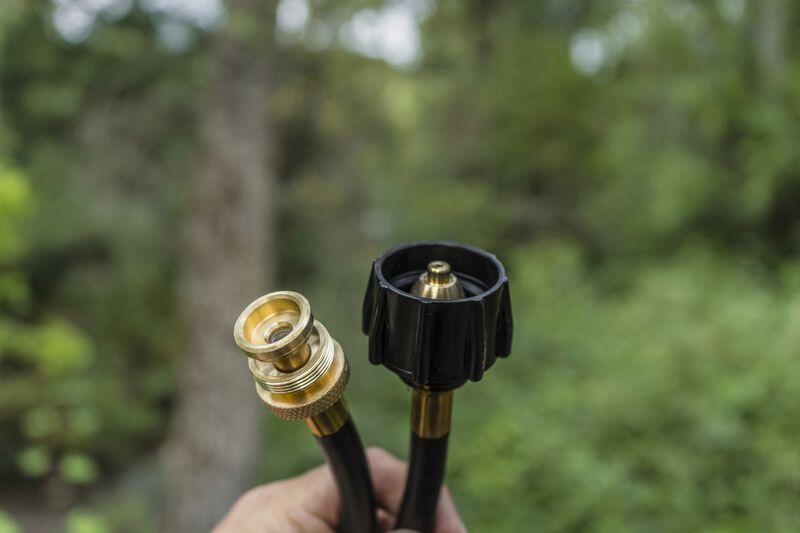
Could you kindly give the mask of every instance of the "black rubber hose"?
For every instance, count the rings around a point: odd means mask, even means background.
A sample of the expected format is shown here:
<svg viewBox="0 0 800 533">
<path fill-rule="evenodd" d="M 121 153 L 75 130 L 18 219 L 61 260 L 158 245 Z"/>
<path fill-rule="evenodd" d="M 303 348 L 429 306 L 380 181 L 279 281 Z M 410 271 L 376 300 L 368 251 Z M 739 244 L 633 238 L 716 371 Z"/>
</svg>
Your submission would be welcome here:
<svg viewBox="0 0 800 533">
<path fill-rule="evenodd" d="M 345 533 L 376 533 L 378 530 L 374 494 L 369 470 L 360 437 L 352 420 L 348 418 L 345 424 L 335 433 L 317 439 L 325 454 L 339 490 L 341 502 L 341 510 L 339 524 L 339 531 Z"/>
<path fill-rule="evenodd" d="M 438 438 L 423 438 L 412 432 L 409 460 L 409 469 L 402 501 L 395 529 L 410 529 L 424 533 L 433 533 L 435 526 L 436 510 L 441 487 L 444 481 L 448 440 L 448 435 Z"/>
</svg>

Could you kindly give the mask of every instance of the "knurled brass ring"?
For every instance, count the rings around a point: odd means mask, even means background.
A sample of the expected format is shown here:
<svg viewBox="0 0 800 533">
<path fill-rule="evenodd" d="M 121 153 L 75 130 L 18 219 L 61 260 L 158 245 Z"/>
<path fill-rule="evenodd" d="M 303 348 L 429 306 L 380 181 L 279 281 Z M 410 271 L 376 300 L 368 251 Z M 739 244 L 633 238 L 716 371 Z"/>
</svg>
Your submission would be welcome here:
<svg viewBox="0 0 800 533">
<path fill-rule="evenodd" d="M 338 342 L 330 338 L 333 348 L 333 357 L 329 368 L 319 379 L 306 388 L 287 393 L 276 393 L 271 391 L 265 386 L 265 382 L 256 377 L 256 388 L 259 395 L 273 413 L 278 417 L 289 420 L 297 420 L 310 418 L 318 415 L 332 406 L 342 397 L 349 379 L 349 368 L 342 349 Z M 253 369 L 253 362 L 251 362 L 251 373 Z"/>
</svg>

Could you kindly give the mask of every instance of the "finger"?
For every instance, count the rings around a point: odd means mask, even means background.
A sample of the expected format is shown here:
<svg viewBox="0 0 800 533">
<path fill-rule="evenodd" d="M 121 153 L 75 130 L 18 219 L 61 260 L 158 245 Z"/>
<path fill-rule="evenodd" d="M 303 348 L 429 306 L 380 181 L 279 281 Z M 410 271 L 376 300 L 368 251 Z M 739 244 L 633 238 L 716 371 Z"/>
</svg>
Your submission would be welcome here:
<svg viewBox="0 0 800 533">
<path fill-rule="evenodd" d="M 391 530 L 396 521 L 396 517 L 383 509 L 377 509 L 377 516 L 379 528 L 379 531 L 384 532 Z"/>
<path fill-rule="evenodd" d="M 294 502 L 309 513 L 322 519 L 333 527 L 338 523 L 340 502 L 338 490 L 329 467 L 322 465 L 300 476 L 285 481 L 287 492 L 291 490 L 294 495 Z M 366 451 L 378 507 L 383 508 L 390 519 L 386 528 L 391 527 L 400 504 L 407 469 L 406 464 L 382 449 L 373 447 Z"/>
<path fill-rule="evenodd" d="M 340 502 L 339 493 L 334 481 L 330 468 L 325 464 L 306 472 L 307 473 L 285 481 L 287 493 L 293 494 L 293 501 L 290 503 L 304 510 L 311 515 L 318 517 L 334 528 L 338 522 Z"/>
<path fill-rule="evenodd" d="M 448 488 L 443 485 L 437 506 L 436 523 L 436 533 L 466 533 L 466 529 L 458 514 L 454 501 Z"/>
<path fill-rule="evenodd" d="M 335 529 L 331 524 L 329 515 L 325 520 L 304 507 L 311 496 L 309 489 L 319 485 L 314 482 L 318 474 L 315 472 L 310 478 L 313 484 L 298 483 L 300 477 L 271 483 L 253 488 L 240 497 L 227 514 L 214 530 L 214 533 L 285 532 L 290 524 L 299 528 L 301 523 L 303 531 L 331 532 Z"/>
<path fill-rule="evenodd" d="M 375 493 L 378 505 L 394 515 L 398 513 L 403 494 L 407 469 L 406 463 L 400 460 L 385 450 L 377 447 L 373 447 L 366 450 L 372 474 Z M 464 533 L 466 529 L 458 514 L 454 501 L 448 488 L 443 485 L 437 506 L 436 533 Z"/>
<path fill-rule="evenodd" d="M 374 490 L 379 507 L 386 509 L 390 513 L 396 515 L 399 509 L 400 503 L 402 497 L 407 470 L 406 464 L 385 450 L 377 447 L 371 447 L 366 451 L 370 467 Z"/>
</svg>

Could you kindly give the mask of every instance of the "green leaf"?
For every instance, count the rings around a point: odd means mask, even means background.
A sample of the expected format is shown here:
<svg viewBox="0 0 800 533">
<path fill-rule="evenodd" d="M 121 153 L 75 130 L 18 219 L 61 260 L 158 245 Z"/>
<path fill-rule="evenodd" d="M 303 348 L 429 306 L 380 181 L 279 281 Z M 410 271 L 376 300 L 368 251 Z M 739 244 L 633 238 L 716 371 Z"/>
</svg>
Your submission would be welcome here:
<svg viewBox="0 0 800 533">
<path fill-rule="evenodd" d="M 91 511 L 79 509 L 70 511 L 66 519 L 66 533 L 106 533 L 111 530 L 105 519 L 97 513 Z"/>
<path fill-rule="evenodd" d="M 93 355 L 91 341 L 79 330 L 61 319 L 51 319 L 42 325 L 33 327 L 29 334 L 16 337 L 16 348 L 34 361 L 46 376 L 61 376 L 71 371 L 84 368 L 91 362 Z"/>
<path fill-rule="evenodd" d="M 85 437 L 95 435 L 100 430 L 101 422 L 101 418 L 97 410 L 86 406 L 71 409 L 67 414 L 67 425 L 70 431 L 80 436 Z"/>
<path fill-rule="evenodd" d="M 57 410 L 50 406 L 38 407 L 24 414 L 22 418 L 22 429 L 26 437 L 33 440 L 38 439 L 53 434 L 58 430 L 59 424 L 59 415 Z"/>
<path fill-rule="evenodd" d="M 59 466 L 59 470 L 64 479 L 68 482 L 74 484 L 81 484 L 90 483 L 97 479 L 98 475 L 98 470 L 96 464 L 92 458 L 84 453 L 77 452 L 73 452 L 65 455 L 61 460 Z"/>
<path fill-rule="evenodd" d="M 22 531 L 17 523 L 12 516 L 4 511 L 0 510 L 0 533 L 21 533 Z"/>
<path fill-rule="evenodd" d="M 10 272 L 0 272 L 0 305 L 6 304 L 12 309 L 19 312 L 27 309 L 29 304 L 30 296 L 30 291 L 22 272 L 12 271 Z"/>
<path fill-rule="evenodd" d="M 32 197 L 30 187 L 20 174 L 0 164 L 0 259 L 14 258 L 21 252 L 24 242 L 20 226 L 25 216 L 29 214 Z"/>
<path fill-rule="evenodd" d="M 51 459 L 49 450 L 42 446 L 32 446 L 25 449 L 21 452 L 17 454 L 16 459 L 17 464 L 22 473 L 30 477 L 37 477 L 46 473 L 51 468 Z"/>
</svg>

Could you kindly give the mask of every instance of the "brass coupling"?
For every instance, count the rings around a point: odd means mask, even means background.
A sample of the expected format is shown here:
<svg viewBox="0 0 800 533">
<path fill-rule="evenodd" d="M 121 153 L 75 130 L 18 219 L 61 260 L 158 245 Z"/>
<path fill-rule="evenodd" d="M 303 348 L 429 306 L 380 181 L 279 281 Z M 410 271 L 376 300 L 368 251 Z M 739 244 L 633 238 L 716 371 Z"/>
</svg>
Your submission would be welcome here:
<svg viewBox="0 0 800 533">
<path fill-rule="evenodd" d="M 234 340 L 249 358 L 249 369 L 255 380 L 258 394 L 276 416 L 289 420 L 306 419 L 313 432 L 318 435 L 325 435 L 336 431 L 347 421 L 348 415 L 342 399 L 349 377 L 349 368 L 341 346 L 320 322 L 314 319 L 308 300 L 299 293 L 287 291 L 269 293 L 257 299 L 245 308 L 236 321 L 234 328 Z"/>
<path fill-rule="evenodd" d="M 422 388 L 412 388 L 411 429 L 413 433 L 420 437 L 428 439 L 437 439 L 448 435 L 451 429 L 452 407 L 454 394 L 452 390 L 440 391 L 434 391 Z"/>
</svg>

